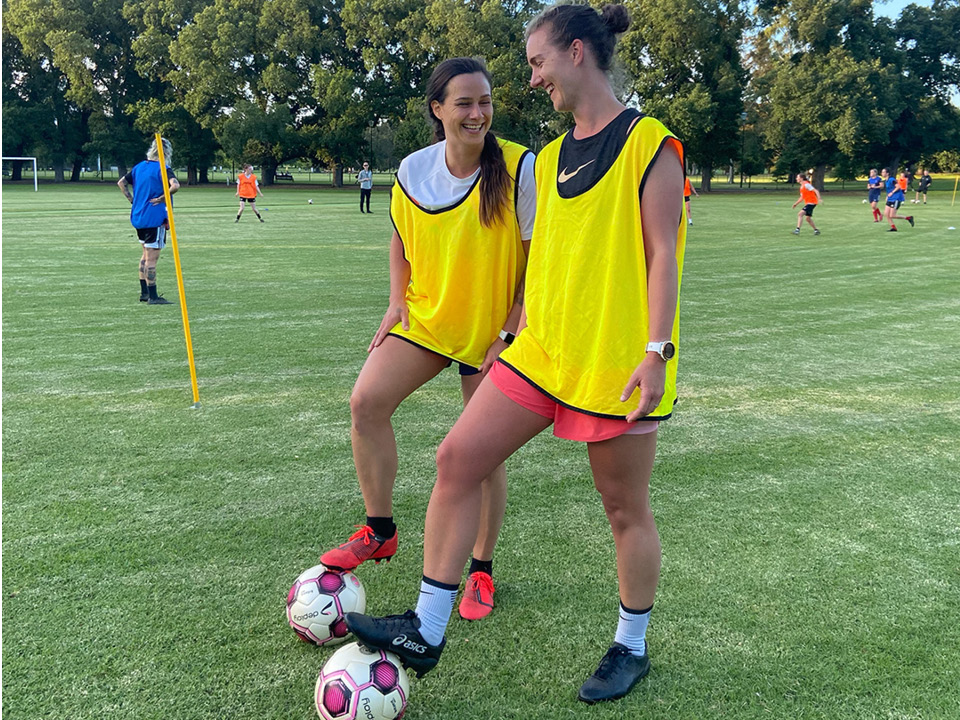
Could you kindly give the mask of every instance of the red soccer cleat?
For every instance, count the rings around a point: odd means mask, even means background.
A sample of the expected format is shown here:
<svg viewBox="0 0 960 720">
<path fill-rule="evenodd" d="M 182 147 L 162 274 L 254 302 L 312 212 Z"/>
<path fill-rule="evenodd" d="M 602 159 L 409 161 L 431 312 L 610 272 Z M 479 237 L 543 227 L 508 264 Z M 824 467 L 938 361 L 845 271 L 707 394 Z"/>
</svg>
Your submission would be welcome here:
<svg viewBox="0 0 960 720">
<path fill-rule="evenodd" d="M 378 565 L 382 559 L 389 561 L 397 551 L 398 543 L 398 535 L 396 531 L 392 538 L 384 538 L 376 535 L 370 526 L 356 526 L 359 530 L 351 536 L 346 543 L 326 552 L 321 556 L 320 561 L 324 566 L 337 570 L 352 570 L 367 560 L 374 560 Z"/>
<path fill-rule="evenodd" d="M 495 591 L 491 575 L 481 571 L 469 575 L 458 610 L 461 617 L 466 620 L 479 620 L 490 614 L 494 606 L 493 596 Z"/>
</svg>

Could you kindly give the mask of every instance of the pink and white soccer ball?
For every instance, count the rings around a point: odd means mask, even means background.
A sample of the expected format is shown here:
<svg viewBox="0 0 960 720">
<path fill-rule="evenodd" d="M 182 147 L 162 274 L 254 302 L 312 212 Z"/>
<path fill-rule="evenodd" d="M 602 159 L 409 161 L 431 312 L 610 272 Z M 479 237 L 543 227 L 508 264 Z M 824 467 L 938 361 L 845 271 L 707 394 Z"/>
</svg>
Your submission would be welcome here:
<svg viewBox="0 0 960 720">
<path fill-rule="evenodd" d="M 344 617 L 347 612 L 365 612 L 365 590 L 354 573 L 331 570 L 322 565 L 317 565 L 300 574 L 288 593 L 286 613 L 289 624 L 302 640 L 318 645 L 335 645 L 343 642 L 349 633 Z"/>
<path fill-rule="evenodd" d="M 325 720 L 396 720 L 403 716 L 409 696 L 409 679 L 397 655 L 381 650 L 372 650 L 356 643 L 351 643 L 337 650 L 326 663 L 320 673 L 315 687 L 315 703 L 319 716 Z"/>
</svg>

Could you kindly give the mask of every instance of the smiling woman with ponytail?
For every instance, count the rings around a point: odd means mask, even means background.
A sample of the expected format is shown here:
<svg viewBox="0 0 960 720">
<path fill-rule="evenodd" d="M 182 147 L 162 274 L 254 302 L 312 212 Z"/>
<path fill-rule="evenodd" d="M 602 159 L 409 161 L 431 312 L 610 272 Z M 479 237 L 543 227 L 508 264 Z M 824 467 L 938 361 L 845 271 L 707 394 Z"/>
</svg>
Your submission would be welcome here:
<svg viewBox="0 0 960 720">
<path fill-rule="evenodd" d="M 366 524 L 343 544 L 323 554 L 320 561 L 329 568 L 350 569 L 367 560 L 387 559 L 397 551 L 398 536 L 393 517 L 392 496 L 398 461 L 391 416 L 404 399 L 455 361 L 459 367 L 464 405 L 468 404 L 481 380 L 516 334 L 522 308 L 522 282 L 536 205 L 532 154 L 524 147 L 496 138 L 490 129 L 493 118 L 492 77 L 480 58 L 453 58 L 441 62 L 427 82 L 425 111 L 434 128 L 434 144 L 407 156 L 400 164 L 391 200 L 391 218 L 394 227 L 390 253 L 390 295 L 388 308 L 368 348 L 369 355 L 351 396 L 353 454 L 367 512 Z M 459 614 L 472 621 L 486 616 L 493 608 L 492 554 L 503 518 L 506 499 L 506 469 L 499 463 L 483 478 L 482 523 L 473 538 L 473 559 Z"/>
</svg>

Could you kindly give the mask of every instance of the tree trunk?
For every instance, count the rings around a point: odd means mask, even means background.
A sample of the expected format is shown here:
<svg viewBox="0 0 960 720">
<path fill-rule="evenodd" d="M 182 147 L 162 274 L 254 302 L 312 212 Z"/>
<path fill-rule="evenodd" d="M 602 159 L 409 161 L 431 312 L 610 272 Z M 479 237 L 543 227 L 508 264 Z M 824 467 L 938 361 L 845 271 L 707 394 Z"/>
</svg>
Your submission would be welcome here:
<svg viewBox="0 0 960 720">
<path fill-rule="evenodd" d="M 119 177 L 123 177 L 127 174 L 128 170 L 127 166 L 125 165 L 125 161 L 118 161 L 117 164 Z"/>
<path fill-rule="evenodd" d="M 274 184 L 277 167 L 276 163 L 269 165 L 264 164 L 262 169 L 263 171 L 263 184 L 266 186 L 270 186 Z"/>
<path fill-rule="evenodd" d="M 187 169 L 187 185 L 190 186 L 198 184 L 197 175 L 197 169 L 196 165 L 188 164 Z"/>
<path fill-rule="evenodd" d="M 703 165 L 701 168 L 701 186 L 700 190 L 703 192 L 711 192 L 712 164 L 708 163 Z"/>
<path fill-rule="evenodd" d="M 54 183 L 63 183 L 65 180 L 64 164 L 65 164 L 63 159 L 59 159 L 54 162 Z"/>
<path fill-rule="evenodd" d="M 728 169 L 728 179 L 727 177 L 728 184 L 734 184 L 735 180 L 735 165 L 731 162 Z"/>
<path fill-rule="evenodd" d="M 332 185 L 337 188 L 343 188 L 343 167 L 341 164 L 337 163 L 334 167 L 332 175 Z"/>
<path fill-rule="evenodd" d="M 20 181 L 22 178 L 22 161 L 14 160 L 11 166 L 11 181 Z"/>
<path fill-rule="evenodd" d="M 821 163 L 815 166 L 813 177 L 811 180 L 814 187 L 822 193 L 824 190 L 824 181 L 826 165 Z"/>
<path fill-rule="evenodd" d="M 209 183 L 208 170 L 207 166 L 199 169 L 199 183 L 204 184 Z"/>
<path fill-rule="evenodd" d="M 71 174 L 70 182 L 79 182 L 83 166 L 83 157 L 76 157 L 73 162 Z"/>
</svg>

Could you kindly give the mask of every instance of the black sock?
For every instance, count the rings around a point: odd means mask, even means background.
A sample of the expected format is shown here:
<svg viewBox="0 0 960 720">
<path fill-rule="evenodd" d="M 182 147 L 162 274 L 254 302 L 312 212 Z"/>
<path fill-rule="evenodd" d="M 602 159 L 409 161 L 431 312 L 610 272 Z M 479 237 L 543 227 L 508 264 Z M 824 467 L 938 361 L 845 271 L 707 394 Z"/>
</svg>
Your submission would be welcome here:
<svg viewBox="0 0 960 720">
<path fill-rule="evenodd" d="M 484 572 L 492 577 L 492 559 L 488 561 L 481 561 L 471 557 L 471 562 L 468 574 L 469 576 L 476 572 Z"/>
<path fill-rule="evenodd" d="M 154 285 L 148 285 L 147 287 L 150 299 L 157 299 L 158 295 L 157 294 L 157 287 L 154 283 Z"/>
<path fill-rule="evenodd" d="M 392 538 L 396 531 L 396 527 L 392 516 L 386 517 L 375 517 L 367 516 L 366 520 L 366 524 L 373 529 L 374 533 L 383 538 Z"/>
<path fill-rule="evenodd" d="M 140 280 L 141 294 L 143 295 L 147 295 L 148 293 L 148 288 L 146 280 L 141 278 Z"/>
</svg>

